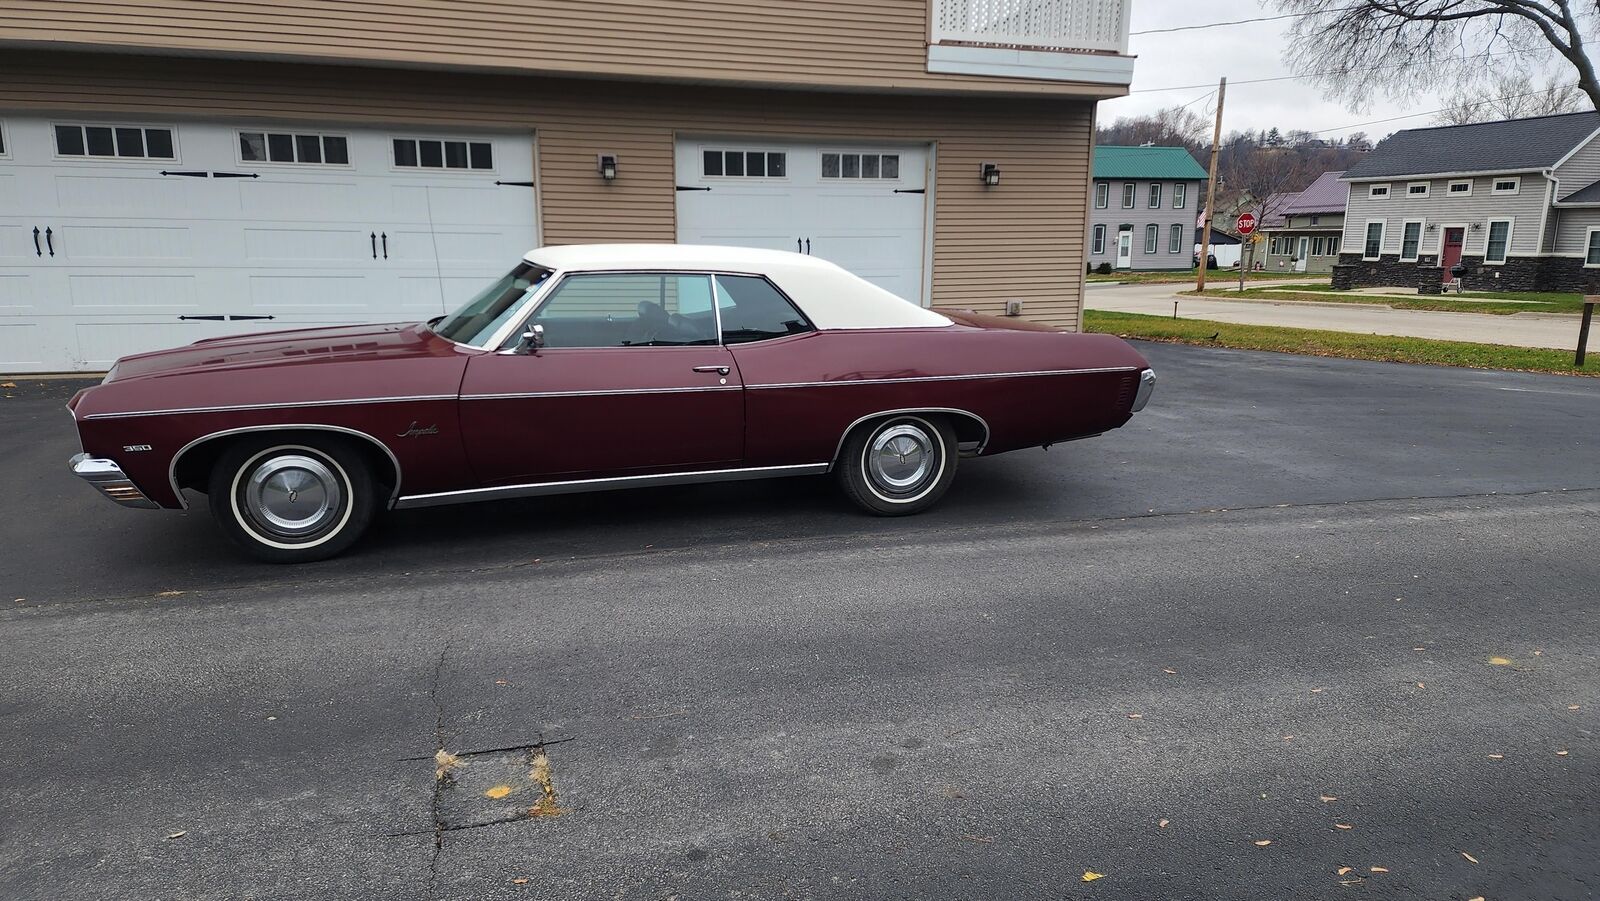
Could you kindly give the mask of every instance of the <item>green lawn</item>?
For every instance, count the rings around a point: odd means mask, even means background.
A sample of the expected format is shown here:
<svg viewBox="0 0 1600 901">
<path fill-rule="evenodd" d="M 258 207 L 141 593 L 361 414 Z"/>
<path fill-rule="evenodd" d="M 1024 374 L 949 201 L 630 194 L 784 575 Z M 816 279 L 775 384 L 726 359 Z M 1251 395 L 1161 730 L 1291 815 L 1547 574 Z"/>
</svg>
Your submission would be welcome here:
<svg viewBox="0 0 1600 901">
<path fill-rule="evenodd" d="M 1114 271 L 1109 274 L 1090 273 L 1087 277 L 1089 282 L 1106 282 L 1160 284 L 1193 284 L 1198 276 L 1195 269 L 1185 270 L 1145 271 Z M 1246 283 L 1315 278 L 1304 273 L 1248 272 Z M 1207 283 L 1238 284 L 1238 270 L 1219 269 L 1207 271 Z"/>
<path fill-rule="evenodd" d="M 1322 302 L 1383 304 L 1399 309 L 1464 312 L 1505 315 L 1520 312 L 1582 313 L 1582 295 L 1550 292 L 1466 292 L 1460 295 L 1372 295 L 1346 291 L 1336 291 L 1326 285 L 1297 285 L 1268 288 L 1247 288 L 1244 292 L 1207 289 L 1204 296 L 1288 300 L 1311 300 Z"/>
<path fill-rule="evenodd" d="M 1595 354 L 1585 369 L 1574 368 L 1572 351 L 1551 350 L 1269 326 L 1242 325 L 1212 321 L 1087 310 L 1083 312 L 1086 331 L 1164 342 L 1382 361 L 1593 376 L 1600 376 L 1600 353 Z"/>
</svg>

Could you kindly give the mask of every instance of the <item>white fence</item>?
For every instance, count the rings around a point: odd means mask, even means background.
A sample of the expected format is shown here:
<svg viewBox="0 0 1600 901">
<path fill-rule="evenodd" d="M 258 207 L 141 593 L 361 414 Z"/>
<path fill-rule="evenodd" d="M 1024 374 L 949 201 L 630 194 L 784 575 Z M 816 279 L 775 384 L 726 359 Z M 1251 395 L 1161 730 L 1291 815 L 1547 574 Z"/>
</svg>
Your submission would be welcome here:
<svg viewBox="0 0 1600 901">
<path fill-rule="evenodd" d="M 1107 51 L 1125 54 L 1128 48 L 1129 18 L 1132 0 L 932 0 L 933 43 L 969 43 L 1055 50 L 1084 50 Z"/>
</svg>

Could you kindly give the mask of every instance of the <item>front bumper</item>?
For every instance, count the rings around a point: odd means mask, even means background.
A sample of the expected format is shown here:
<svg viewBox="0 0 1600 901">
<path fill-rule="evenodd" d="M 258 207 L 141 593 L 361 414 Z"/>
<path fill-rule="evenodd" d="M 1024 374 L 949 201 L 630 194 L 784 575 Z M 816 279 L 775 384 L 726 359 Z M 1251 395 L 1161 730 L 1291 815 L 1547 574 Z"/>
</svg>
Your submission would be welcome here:
<svg viewBox="0 0 1600 901">
<path fill-rule="evenodd" d="M 101 458 L 95 458 L 86 453 L 79 453 L 70 459 L 69 464 L 72 472 L 92 485 L 106 497 L 122 506 L 141 509 L 159 509 L 160 505 L 146 497 L 134 484 L 114 461 Z"/>
<path fill-rule="evenodd" d="M 1155 375 L 1153 369 L 1146 368 L 1140 374 L 1140 382 L 1130 412 L 1136 413 L 1145 408 L 1153 392 L 1155 381 Z"/>
</svg>

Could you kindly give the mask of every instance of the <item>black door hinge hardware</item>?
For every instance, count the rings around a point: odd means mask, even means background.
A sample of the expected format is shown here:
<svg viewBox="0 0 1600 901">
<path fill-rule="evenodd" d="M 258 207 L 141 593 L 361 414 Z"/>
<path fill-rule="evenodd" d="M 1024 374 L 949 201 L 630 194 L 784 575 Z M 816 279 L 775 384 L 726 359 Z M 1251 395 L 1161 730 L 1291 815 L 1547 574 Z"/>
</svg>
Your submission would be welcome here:
<svg viewBox="0 0 1600 901">
<path fill-rule="evenodd" d="M 204 178 L 208 177 L 208 173 L 204 171 L 172 171 L 162 170 L 159 174 L 163 176 L 178 176 L 185 177 Z"/>
<path fill-rule="evenodd" d="M 675 187 L 675 191 L 710 191 L 713 189 L 709 186 L 701 187 L 677 185 Z"/>
<path fill-rule="evenodd" d="M 248 173 L 226 172 L 215 171 L 211 173 L 211 177 L 216 178 L 249 178 L 254 179 L 260 177 L 259 173 Z"/>
<path fill-rule="evenodd" d="M 893 193 L 900 194 L 925 194 L 925 189 L 920 188 L 918 189 L 894 189 Z"/>
<path fill-rule="evenodd" d="M 498 186 L 515 186 L 532 188 L 536 187 L 536 183 L 529 181 L 500 181 L 498 180 L 493 183 Z"/>
<path fill-rule="evenodd" d="M 227 317 L 219 314 L 213 315 L 179 315 L 178 320 L 195 320 L 218 321 L 224 321 Z"/>
<path fill-rule="evenodd" d="M 229 315 L 227 320 L 234 321 L 259 320 L 271 320 L 275 319 L 275 315 Z"/>
</svg>

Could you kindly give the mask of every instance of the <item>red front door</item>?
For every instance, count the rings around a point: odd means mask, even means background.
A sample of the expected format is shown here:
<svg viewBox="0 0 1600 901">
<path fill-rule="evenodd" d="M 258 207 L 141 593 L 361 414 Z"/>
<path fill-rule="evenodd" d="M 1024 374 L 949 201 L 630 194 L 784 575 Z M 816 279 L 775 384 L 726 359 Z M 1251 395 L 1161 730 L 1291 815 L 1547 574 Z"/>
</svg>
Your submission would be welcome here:
<svg viewBox="0 0 1600 901">
<path fill-rule="evenodd" d="M 1461 259 L 1464 240 L 1464 228 L 1445 228 L 1440 263 L 1443 270 L 1442 280 L 1449 283 L 1453 278 L 1451 270 Z"/>
</svg>

